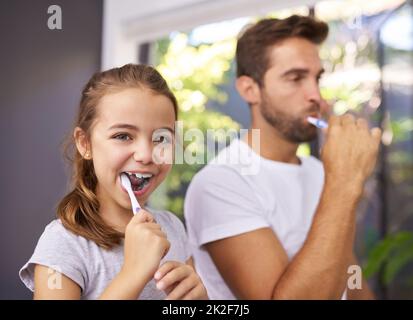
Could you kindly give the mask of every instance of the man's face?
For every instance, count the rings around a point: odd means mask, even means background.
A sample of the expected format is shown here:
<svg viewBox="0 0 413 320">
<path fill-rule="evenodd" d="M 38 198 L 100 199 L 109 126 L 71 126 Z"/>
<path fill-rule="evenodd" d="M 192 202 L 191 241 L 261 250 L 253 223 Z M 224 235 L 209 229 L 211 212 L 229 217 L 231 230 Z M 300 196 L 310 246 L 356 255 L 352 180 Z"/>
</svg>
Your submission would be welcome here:
<svg viewBox="0 0 413 320">
<path fill-rule="evenodd" d="M 314 139 L 317 135 L 317 129 L 306 121 L 307 116 L 320 117 L 320 109 L 321 99 L 318 82 L 320 77 L 323 72 L 318 52 L 318 47 L 308 40 L 301 38 L 290 38 L 274 46 L 269 52 L 270 62 L 270 66 L 263 78 L 263 84 L 261 88 L 261 101 L 259 109 L 264 119 L 272 126 L 287 140 L 294 143 L 306 142 Z"/>
</svg>

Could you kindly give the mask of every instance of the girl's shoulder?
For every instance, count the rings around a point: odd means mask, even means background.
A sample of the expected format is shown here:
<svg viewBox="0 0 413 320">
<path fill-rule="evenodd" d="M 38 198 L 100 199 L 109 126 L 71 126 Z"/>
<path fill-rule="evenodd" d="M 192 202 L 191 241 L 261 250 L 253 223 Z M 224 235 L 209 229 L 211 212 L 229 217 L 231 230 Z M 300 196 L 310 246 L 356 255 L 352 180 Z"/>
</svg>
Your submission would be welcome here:
<svg viewBox="0 0 413 320">
<path fill-rule="evenodd" d="M 45 226 L 44 230 L 40 237 L 40 240 L 44 238 L 56 238 L 61 240 L 69 238 L 73 238 L 75 235 L 64 227 L 60 219 L 54 219 L 49 223 Z"/>
<path fill-rule="evenodd" d="M 178 216 L 171 212 L 162 210 L 157 210 L 150 208 L 146 209 L 152 214 L 158 224 L 159 224 L 168 231 L 170 231 L 166 233 L 169 233 L 186 238 L 186 232 L 184 224 Z"/>
<path fill-rule="evenodd" d="M 44 232 L 48 232 L 52 233 L 57 232 L 63 232 L 65 235 L 66 233 L 69 235 L 72 233 L 64 227 L 61 220 L 59 219 L 55 219 L 45 226 Z"/>
<path fill-rule="evenodd" d="M 183 225 L 182 221 L 179 219 L 177 215 L 169 211 L 163 210 L 159 210 L 151 208 L 144 208 L 150 213 L 151 213 L 157 222 L 162 224 L 162 223 Z"/>
<path fill-rule="evenodd" d="M 58 243 L 67 242 L 74 243 L 85 242 L 89 241 L 87 239 L 81 236 L 77 235 L 65 227 L 60 219 L 56 219 L 47 224 L 41 236 L 39 241 L 45 238 L 50 241 L 54 240 Z"/>
<path fill-rule="evenodd" d="M 24 284 L 31 290 L 34 291 L 34 273 L 36 265 L 42 265 L 49 268 L 49 270 L 55 270 L 65 275 L 77 283 L 83 290 L 85 287 L 86 279 L 85 275 L 88 267 L 88 257 L 89 247 L 88 240 L 80 236 L 76 235 L 64 227 L 61 220 L 57 219 L 52 221 L 45 227 L 43 232 L 38 240 L 33 253 L 31 257 L 19 271 L 19 275 Z"/>
</svg>

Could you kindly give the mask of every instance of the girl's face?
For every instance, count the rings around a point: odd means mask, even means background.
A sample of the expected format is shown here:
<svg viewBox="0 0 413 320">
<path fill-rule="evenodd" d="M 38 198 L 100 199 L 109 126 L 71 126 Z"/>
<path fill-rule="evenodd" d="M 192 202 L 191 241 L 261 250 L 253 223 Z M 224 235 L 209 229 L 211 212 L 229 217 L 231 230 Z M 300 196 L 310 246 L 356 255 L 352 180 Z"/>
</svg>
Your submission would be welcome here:
<svg viewBox="0 0 413 320">
<path fill-rule="evenodd" d="M 131 182 L 134 193 L 139 203 L 143 206 L 150 195 L 164 179 L 171 168 L 174 146 L 174 132 L 175 116 L 173 104 L 167 97 L 154 93 L 147 89 L 139 89 L 132 88 L 105 95 L 97 106 L 97 117 L 92 128 L 90 142 L 91 154 L 98 182 L 96 192 L 101 205 L 115 209 L 120 207 L 124 209 L 130 210 L 131 206 L 127 192 L 121 184 L 120 173 L 127 172 Z M 160 155 L 164 156 L 163 161 L 160 159 Z"/>
</svg>

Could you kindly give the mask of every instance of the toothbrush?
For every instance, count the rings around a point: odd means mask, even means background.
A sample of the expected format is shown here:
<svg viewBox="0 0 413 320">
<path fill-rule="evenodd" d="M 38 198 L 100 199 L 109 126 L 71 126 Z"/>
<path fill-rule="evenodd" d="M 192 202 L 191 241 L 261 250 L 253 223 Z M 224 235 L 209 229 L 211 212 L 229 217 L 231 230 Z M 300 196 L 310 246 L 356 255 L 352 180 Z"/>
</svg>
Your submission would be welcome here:
<svg viewBox="0 0 413 320">
<path fill-rule="evenodd" d="M 326 121 L 324 121 L 324 120 L 309 116 L 308 118 L 307 116 L 307 121 L 312 124 L 318 128 L 323 129 L 328 127 L 328 125 Z"/>
<path fill-rule="evenodd" d="M 136 214 L 138 213 L 141 208 L 132 190 L 131 184 L 129 179 L 125 173 L 122 173 L 120 176 L 122 185 L 124 186 L 128 193 L 129 197 L 131 201 L 133 213 Z"/>
</svg>

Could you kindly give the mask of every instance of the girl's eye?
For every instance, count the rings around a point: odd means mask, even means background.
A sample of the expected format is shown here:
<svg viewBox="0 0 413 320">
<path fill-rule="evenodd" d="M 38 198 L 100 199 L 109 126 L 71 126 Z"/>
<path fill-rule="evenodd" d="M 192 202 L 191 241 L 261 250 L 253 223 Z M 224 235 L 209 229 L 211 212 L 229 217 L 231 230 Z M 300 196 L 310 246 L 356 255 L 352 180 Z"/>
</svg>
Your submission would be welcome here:
<svg viewBox="0 0 413 320">
<path fill-rule="evenodd" d="M 168 136 L 162 136 L 164 135 L 157 137 L 152 140 L 157 143 L 171 143 L 171 138 Z"/>
<path fill-rule="evenodd" d="M 112 137 L 115 139 L 124 141 L 131 140 L 131 138 L 128 134 L 120 133 L 122 134 L 118 134 Z"/>
</svg>

